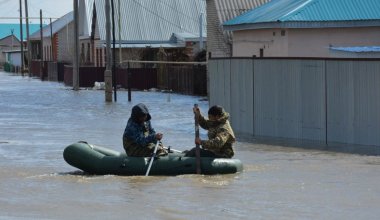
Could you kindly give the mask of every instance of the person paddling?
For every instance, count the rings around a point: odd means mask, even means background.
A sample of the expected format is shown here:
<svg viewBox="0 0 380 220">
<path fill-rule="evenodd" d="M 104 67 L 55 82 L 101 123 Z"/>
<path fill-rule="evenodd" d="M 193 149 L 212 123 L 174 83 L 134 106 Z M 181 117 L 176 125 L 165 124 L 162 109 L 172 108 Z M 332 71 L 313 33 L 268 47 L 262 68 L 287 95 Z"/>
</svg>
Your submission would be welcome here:
<svg viewBox="0 0 380 220">
<path fill-rule="evenodd" d="M 198 107 L 194 107 L 193 110 L 195 117 L 198 117 L 198 121 L 200 126 L 204 129 L 208 130 L 208 140 L 202 140 L 199 138 L 195 138 L 195 144 L 198 144 L 202 146 L 202 149 L 200 149 L 200 157 L 231 158 L 234 156 L 233 144 L 236 139 L 233 130 L 230 125 L 229 120 L 229 115 L 221 106 L 215 105 L 210 108 L 208 112 L 208 119 L 206 119 L 202 116 Z M 191 157 L 195 157 L 195 147 L 189 151 L 185 151 L 185 156 Z"/>
<path fill-rule="evenodd" d="M 151 124 L 151 116 L 149 113 L 148 109 L 144 104 L 140 103 L 140 104 L 135 105 L 132 109 L 131 115 L 126 126 L 123 136 L 123 146 L 127 155 L 134 157 L 149 157 L 153 154 L 155 147 L 156 143 L 162 139 L 163 135 L 162 133 L 156 133 Z M 160 156 L 168 154 L 161 143 L 158 147 L 156 155 Z"/>
</svg>

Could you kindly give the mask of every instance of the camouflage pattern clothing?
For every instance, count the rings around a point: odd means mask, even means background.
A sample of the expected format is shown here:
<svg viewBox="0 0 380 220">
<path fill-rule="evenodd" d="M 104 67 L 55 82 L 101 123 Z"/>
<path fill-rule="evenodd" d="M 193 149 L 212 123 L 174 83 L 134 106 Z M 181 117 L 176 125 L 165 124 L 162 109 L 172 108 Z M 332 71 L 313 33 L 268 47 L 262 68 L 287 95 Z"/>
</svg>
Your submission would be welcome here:
<svg viewBox="0 0 380 220">
<path fill-rule="evenodd" d="M 202 140 L 201 143 L 203 149 L 210 151 L 219 157 L 230 158 L 234 156 L 233 144 L 235 141 L 235 136 L 233 131 L 228 120 L 229 118 L 229 114 L 223 111 L 222 116 L 218 120 L 214 121 L 209 120 L 205 119 L 202 115 L 199 115 L 198 121 L 200 126 L 204 129 L 208 130 L 208 136 L 209 140 Z"/>
<path fill-rule="evenodd" d="M 151 117 L 148 110 L 144 104 L 138 104 L 132 108 L 131 116 L 129 119 L 123 135 L 123 146 L 128 156 L 141 157 L 148 157 L 152 155 L 157 141 L 155 137 L 156 133 L 152 127 L 150 121 Z M 157 151 L 157 155 L 161 155 L 166 154 L 166 151 L 160 143 Z M 145 122 L 139 122 L 138 119 L 147 114 L 147 118 Z"/>
</svg>

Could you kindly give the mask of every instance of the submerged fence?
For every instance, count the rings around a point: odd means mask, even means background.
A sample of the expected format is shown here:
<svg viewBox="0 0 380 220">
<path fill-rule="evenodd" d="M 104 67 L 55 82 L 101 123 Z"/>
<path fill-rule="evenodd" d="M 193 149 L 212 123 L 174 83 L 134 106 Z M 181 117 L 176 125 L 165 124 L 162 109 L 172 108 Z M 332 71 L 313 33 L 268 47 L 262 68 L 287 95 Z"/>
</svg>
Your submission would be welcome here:
<svg viewBox="0 0 380 220">
<path fill-rule="evenodd" d="M 121 88 L 128 88 L 128 80 L 130 80 L 130 85 L 132 89 L 141 90 L 145 90 L 153 88 L 157 88 L 163 90 L 170 90 L 179 93 L 193 95 L 207 95 L 207 71 L 206 66 L 195 65 L 189 66 L 172 65 L 166 64 L 165 67 L 158 68 L 156 67 L 147 68 L 143 67 L 134 67 L 128 68 L 124 66 L 116 69 L 116 80 L 115 78 L 116 85 Z M 93 87 L 95 82 L 104 82 L 104 77 L 105 67 L 79 67 L 79 87 Z M 64 67 L 64 81 L 67 86 L 72 86 L 72 79 L 73 74 L 72 70 L 72 66 L 66 65 Z M 51 69 L 55 71 L 52 66 Z"/>
<path fill-rule="evenodd" d="M 290 59 L 262 58 L 239 58 L 235 59 L 210 59 L 208 67 L 210 82 L 210 105 L 218 104 L 224 106 L 231 114 L 231 123 L 236 132 L 250 136 L 309 140 L 327 144 L 332 143 L 343 143 L 380 146 L 380 60 L 376 59 L 359 60 L 337 59 Z"/>
</svg>

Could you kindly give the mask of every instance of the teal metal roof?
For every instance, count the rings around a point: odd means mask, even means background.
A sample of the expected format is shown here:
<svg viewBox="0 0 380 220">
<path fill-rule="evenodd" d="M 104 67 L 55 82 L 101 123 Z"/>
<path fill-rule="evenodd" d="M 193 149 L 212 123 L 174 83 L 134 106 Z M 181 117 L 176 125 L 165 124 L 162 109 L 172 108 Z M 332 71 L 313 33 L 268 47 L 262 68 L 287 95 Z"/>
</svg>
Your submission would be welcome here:
<svg viewBox="0 0 380 220">
<path fill-rule="evenodd" d="M 330 47 L 331 50 L 343 51 L 346 52 L 363 53 L 376 52 L 376 53 L 380 52 L 380 46 L 367 46 L 359 47 L 361 46 L 357 46 L 355 47 Z"/>
<path fill-rule="evenodd" d="M 12 34 L 11 32 L 13 29 L 14 33 L 13 33 L 19 40 L 20 38 L 20 24 L 8 24 L 0 23 L 0 39 L 1 39 L 8 36 Z M 29 33 L 32 33 L 39 29 L 40 25 L 38 24 L 29 24 Z M 23 24 L 23 37 L 25 41 L 26 39 L 26 26 L 27 25 Z"/>
<path fill-rule="evenodd" d="M 249 24 L 281 22 L 335 22 L 350 21 L 348 22 L 357 21 L 373 21 L 380 20 L 380 0 L 272 0 L 272 1 L 224 23 L 225 26 Z"/>
</svg>

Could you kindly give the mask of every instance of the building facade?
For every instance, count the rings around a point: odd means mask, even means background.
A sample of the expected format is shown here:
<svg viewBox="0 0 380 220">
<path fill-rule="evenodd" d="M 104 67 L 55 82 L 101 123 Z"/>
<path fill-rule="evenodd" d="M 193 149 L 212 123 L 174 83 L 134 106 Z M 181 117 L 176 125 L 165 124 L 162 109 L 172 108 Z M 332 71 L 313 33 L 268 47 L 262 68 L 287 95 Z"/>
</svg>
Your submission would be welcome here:
<svg viewBox="0 0 380 220">
<path fill-rule="evenodd" d="M 20 42 L 15 35 L 10 35 L 0 39 L 0 66 L 3 66 L 6 61 L 6 57 L 5 52 L 8 51 L 19 50 L 20 48 Z"/>
<path fill-rule="evenodd" d="M 335 57 L 336 53 L 332 54 L 330 48 L 338 47 L 376 46 L 380 45 L 380 12 L 380 1 L 374 0 L 362 0 L 358 6 L 357 1 L 351 0 L 344 1 L 338 0 L 274 0 L 258 8 L 250 11 L 243 15 L 237 17 L 224 23 L 224 28 L 233 32 L 233 57 L 250 57 L 254 56 L 261 57 Z"/>
<path fill-rule="evenodd" d="M 250 10 L 266 3 L 271 0 L 207 0 L 207 27 L 208 45 L 207 52 L 213 57 L 228 57 L 232 56 L 232 32 L 227 30 L 223 27 L 223 23 Z"/>
</svg>

